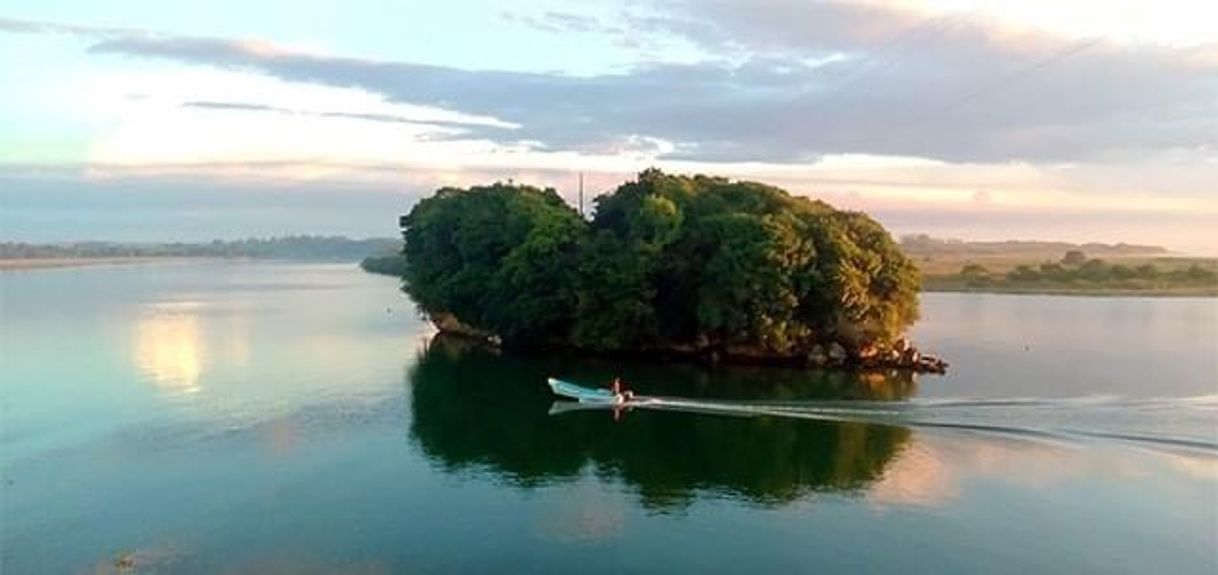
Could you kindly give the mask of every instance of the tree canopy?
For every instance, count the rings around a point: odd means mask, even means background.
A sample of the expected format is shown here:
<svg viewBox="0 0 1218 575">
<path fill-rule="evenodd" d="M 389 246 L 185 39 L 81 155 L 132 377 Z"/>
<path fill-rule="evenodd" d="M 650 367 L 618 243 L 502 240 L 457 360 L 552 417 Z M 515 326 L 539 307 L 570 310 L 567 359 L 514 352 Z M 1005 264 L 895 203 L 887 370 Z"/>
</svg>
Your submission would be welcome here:
<svg viewBox="0 0 1218 575">
<path fill-rule="evenodd" d="M 499 335 L 505 342 L 522 346 L 566 345 L 589 350 L 615 352 L 679 348 L 697 350 L 729 349 L 760 357 L 799 356 L 817 344 L 832 341 L 855 347 L 893 342 L 917 317 L 918 272 L 886 231 L 866 214 L 836 210 L 822 201 L 793 196 L 776 187 L 715 177 L 667 175 L 653 168 L 596 200 L 595 218 L 587 222 L 552 189 L 500 184 L 463 189 L 445 188 L 416 205 L 402 220 L 408 266 L 405 288 L 426 314 L 451 314 L 467 325 Z"/>
</svg>

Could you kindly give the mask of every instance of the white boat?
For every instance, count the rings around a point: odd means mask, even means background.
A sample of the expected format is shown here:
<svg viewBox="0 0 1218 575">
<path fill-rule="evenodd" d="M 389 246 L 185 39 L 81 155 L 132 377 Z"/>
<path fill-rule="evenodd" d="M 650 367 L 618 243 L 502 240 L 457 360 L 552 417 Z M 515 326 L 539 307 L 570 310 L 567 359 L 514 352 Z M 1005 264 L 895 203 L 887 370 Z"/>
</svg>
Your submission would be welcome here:
<svg viewBox="0 0 1218 575">
<path fill-rule="evenodd" d="M 554 394 L 566 398 L 573 399 L 581 403 L 591 403 L 612 405 L 625 403 L 625 399 L 621 395 L 617 395 L 606 389 L 586 387 L 551 377 L 546 380 Z"/>
</svg>

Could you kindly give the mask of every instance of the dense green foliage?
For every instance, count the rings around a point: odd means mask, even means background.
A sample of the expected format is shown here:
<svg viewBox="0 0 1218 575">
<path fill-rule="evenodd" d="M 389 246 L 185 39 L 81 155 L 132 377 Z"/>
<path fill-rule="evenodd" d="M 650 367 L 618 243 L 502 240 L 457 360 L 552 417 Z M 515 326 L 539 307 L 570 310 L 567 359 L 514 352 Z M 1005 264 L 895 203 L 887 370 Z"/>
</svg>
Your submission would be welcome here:
<svg viewBox="0 0 1218 575">
<path fill-rule="evenodd" d="M 499 184 L 465 190 L 446 188 L 420 203 L 402 220 L 409 269 L 405 288 L 425 313 L 451 313 L 467 324 L 496 333 L 510 343 L 536 346 L 559 343 L 602 352 L 678 348 L 700 350 L 724 348 L 758 356 L 799 356 L 818 343 L 834 340 L 853 345 L 891 342 L 917 318 L 918 272 L 881 226 L 864 214 L 838 211 L 824 203 L 790 195 L 769 185 L 702 176 L 673 176 L 652 169 L 597 200 L 596 218 L 587 223 L 552 190 Z"/>
<path fill-rule="evenodd" d="M 468 189 L 445 188 L 418 203 L 404 221 L 405 254 L 408 261 L 406 289 L 423 311 L 450 313 L 469 325 L 494 332 L 509 341 L 536 343 L 569 331 L 577 301 L 575 284 L 580 244 L 586 232 L 583 220 L 551 189 L 498 184 Z"/>
</svg>

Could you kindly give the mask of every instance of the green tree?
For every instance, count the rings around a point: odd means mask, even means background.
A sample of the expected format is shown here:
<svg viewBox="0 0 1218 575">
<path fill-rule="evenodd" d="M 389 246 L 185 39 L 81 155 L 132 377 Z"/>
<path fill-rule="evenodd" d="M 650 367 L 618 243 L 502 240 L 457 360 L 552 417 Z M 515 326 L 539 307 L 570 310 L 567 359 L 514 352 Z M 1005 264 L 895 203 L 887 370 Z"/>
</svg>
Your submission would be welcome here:
<svg viewBox="0 0 1218 575">
<path fill-rule="evenodd" d="M 1112 277 L 1117 280 L 1126 281 L 1136 277 L 1136 271 L 1125 265 L 1118 264 L 1111 266 L 1110 271 Z"/>
<path fill-rule="evenodd" d="M 585 222 L 551 190 L 498 184 L 466 190 L 447 188 L 419 203 L 403 221 L 408 267 L 406 289 L 425 313 L 452 313 L 468 324 L 498 334 L 508 342 L 527 345 L 562 343 L 599 351 L 634 351 L 679 346 L 686 349 L 747 348 L 760 355 L 797 356 L 811 344 L 831 340 L 857 345 L 891 342 L 917 319 L 918 272 L 884 228 L 863 213 L 837 211 L 823 202 L 792 196 L 770 185 L 703 176 L 674 176 L 650 169 L 597 200 L 594 220 Z"/>
<path fill-rule="evenodd" d="M 1019 265 L 1014 269 L 1007 273 L 1007 280 L 1014 282 L 1032 282 L 1039 281 L 1042 277 L 1039 271 L 1028 265 Z"/>
<path fill-rule="evenodd" d="M 568 330 L 576 302 L 574 274 L 580 244 L 586 231 L 582 218 L 551 189 L 497 184 L 467 189 L 445 188 L 418 203 L 402 221 L 405 242 L 403 252 L 409 262 L 404 289 L 425 313 L 450 313 L 470 325 L 491 331 L 516 344 L 537 345 Z"/>
<path fill-rule="evenodd" d="M 1067 279 L 1071 276 L 1071 272 L 1069 271 L 1060 264 L 1050 262 L 1046 262 L 1039 265 L 1040 278 L 1051 281 L 1062 281 Z"/>
<path fill-rule="evenodd" d="M 581 253 L 578 280 L 578 300 L 575 323 L 572 339 L 577 346 L 600 351 L 609 351 L 646 348 L 655 343 L 658 333 L 658 323 L 652 302 L 655 296 L 653 276 L 657 254 L 653 249 L 624 241 L 603 229 L 591 239 Z"/>
<path fill-rule="evenodd" d="M 1077 275 L 1082 278 L 1090 281 L 1101 282 L 1109 278 L 1110 272 L 1108 264 L 1102 259 L 1094 258 L 1096 259 L 1089 259 L 1076 270 Z"/>
<path fill-rule="evenodd" d="M 1205 285 L 1212 285 L 1218 282 L 1218 273 L 1211 269 L 1207 269 L 1197 264 L 1193 264 L 1183 271 L 1183 275 L 1187 281 Z"/>
<path fill-rule="evenodd" d="M 704 266 L 702 280 L 698 287 L 696 317 L 700 331 L 712 340 L 733 344 L 756 344 L 769 351 L 784 353 L 806 340 L 812 330 L 797 321 L 800 295 L 806 295 L 798 276 L 816 254 L 794 232 L 791 226 L 770 216 L 757 216 L 745 214 L 729 214 L 708 219 L 703 225 L 705 240 L 713 245 Z"/>
<path fill-rule="evenodd" d="M 1069 266 L 1077 266 L 1087 262 L 1087 257 L 1083 251 L 1079 250 L 1068 250 L 1061 260 L 1061 264 Z"/>
<path fill-rule="evenodd" d="M 991 280 L 990 275 L 990 271 L 983 265 L 976 263 L 966 263 L 961 269 L 959 275 L 969 286 L 981 286 L 986 284 Z"/>
<path fill-rule="evenodd" d="M 959 275 L 972 278 L 981 278 L 989 275 L 989 270 L 983 265 L 975 263 L 966 263 L 961 270 Z"/>
</svg>

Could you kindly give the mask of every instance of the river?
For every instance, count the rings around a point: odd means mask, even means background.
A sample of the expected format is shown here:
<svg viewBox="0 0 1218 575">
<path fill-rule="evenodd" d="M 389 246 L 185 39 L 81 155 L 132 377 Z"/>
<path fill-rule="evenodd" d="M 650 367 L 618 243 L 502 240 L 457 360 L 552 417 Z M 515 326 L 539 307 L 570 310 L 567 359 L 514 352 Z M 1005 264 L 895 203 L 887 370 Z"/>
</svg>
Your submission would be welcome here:
<svg viewBox="0 0 1218 575">
<path fill-rule="evenodd" d="M 973 294 L 925 294 L 914 340 L 953 364 L 946 377 L 729 368 L 497 354 L 434 336 L 390 278 L 368 275 L 349 265 L 230 262 L 181 263 L 20 271 L 0 274 L 0 476 L 0 569 L 3 573 L 144 572 L 638 572 L 1215 573 L 1218 558 L 1218 299 L 1052 297 Z M 543 383 L 549 374 L 593 384 L 621 375 L 638 393 L 668 398 L 664 407 L 620 412 L 557 409 Z"/>
</svg>

